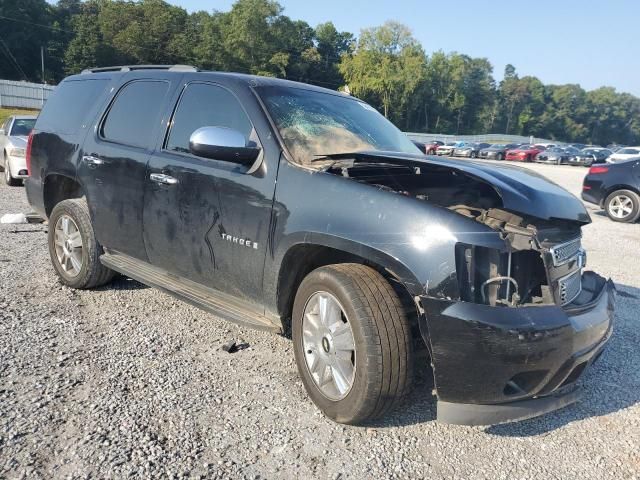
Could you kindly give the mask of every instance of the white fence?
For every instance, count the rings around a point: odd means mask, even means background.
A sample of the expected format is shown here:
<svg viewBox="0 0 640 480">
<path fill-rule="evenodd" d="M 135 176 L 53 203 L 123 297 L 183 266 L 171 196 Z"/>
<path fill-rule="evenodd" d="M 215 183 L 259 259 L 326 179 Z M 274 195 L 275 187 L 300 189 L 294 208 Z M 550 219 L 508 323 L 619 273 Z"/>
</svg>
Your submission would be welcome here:
<svg viewBox="0 0 640 480">
<path fill-rule="evenodd" d="M 0 80 L 0 107 L 24 108 L 37 109 L 41 109 L 52 91 L 54 90 L 55 86 L 43 84 L 24 82 L 18 81 Z"/>
</svg>

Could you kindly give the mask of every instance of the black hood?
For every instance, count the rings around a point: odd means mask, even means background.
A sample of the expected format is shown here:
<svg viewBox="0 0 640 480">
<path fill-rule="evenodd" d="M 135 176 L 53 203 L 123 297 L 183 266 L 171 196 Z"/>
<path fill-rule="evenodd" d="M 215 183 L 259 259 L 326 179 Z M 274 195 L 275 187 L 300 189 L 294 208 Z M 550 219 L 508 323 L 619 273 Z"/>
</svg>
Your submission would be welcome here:
<svg viewBox="0 0 640 480">
<path fill-rule="evenodd" d="M 592 222 L 582 202 L 568 191 L 533 171 L 519 167 L 507 165 L 488 165 L 484 163 L 446 159 L 436 157 L 380 151 L 369 151 L 326 155 L 325 158 L 338 159 L 352 159 L 356 162 L 372 162 L 416 166 L 427 165 L 454 170 L 476 178 L 492 186 L 501 198 L 504 209 L 546 220 L 559 219 L 581 222 L 586 224 Z"/>
</svg>

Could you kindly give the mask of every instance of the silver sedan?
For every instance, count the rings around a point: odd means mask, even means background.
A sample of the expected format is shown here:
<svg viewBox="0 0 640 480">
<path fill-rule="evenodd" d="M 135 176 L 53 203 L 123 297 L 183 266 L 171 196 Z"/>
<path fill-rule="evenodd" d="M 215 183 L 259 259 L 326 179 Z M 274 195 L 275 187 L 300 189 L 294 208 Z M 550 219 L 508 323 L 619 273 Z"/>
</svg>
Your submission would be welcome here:
<svg viewBox="0 0 640 480">
<path fill-rule="evenodd" d="M 28 136 L 33 128 L 37 117 L 32 115 L 15 115 L 8 118 L 0 128 L 0 164 L 4 171 L 3 177 L 6 183 L 11 186 L 16 186 L 21 184 L 23 179 L 28 176 L 26 161 L 26 152 Z"/>
</svg>

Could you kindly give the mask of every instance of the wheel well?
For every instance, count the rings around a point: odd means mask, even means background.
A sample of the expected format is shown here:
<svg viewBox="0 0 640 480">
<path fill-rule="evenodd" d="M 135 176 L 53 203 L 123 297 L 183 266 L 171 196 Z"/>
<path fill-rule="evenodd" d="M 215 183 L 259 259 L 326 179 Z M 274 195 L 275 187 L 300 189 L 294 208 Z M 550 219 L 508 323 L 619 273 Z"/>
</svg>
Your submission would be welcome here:
<svg viewBox="0 0 640 480">
<path fill-rule="evenodd" d="M 43 194 L 45 210 L 47 217 L 50 215 L 54 207 L 59 203 L 64 200 L 75 198 L 81 198 L 84 194 L 83 190 L 80 184 L 72 178 L 62 175 L 53 174 L 46 177 Z"/>
<path fill-rule="evenodd" d="M 610 195 L 616 191 L 621 190 L 628 190 L 633 192 L 640 196 L 640 190 L 634 187 L 629 185 L 620 184 L 608 188 L 607 187 L 606 192 L 602 200 L 603 206 L 606 201 L 606 200 L 609 196 Z"/>
<path fill-rule="evenodd" d="M 412 296 L 405 287 L 390 271 L 379 265 L 355 254 L 324 246 L 307 244 L 293 246 L 286 254 L 281 264 L 278 280 L 277 295 L 277 306 L 285 331 L 290 331 L 290 324 L 295 296 L 301 281 L 312 271 L 323 266 L 342 263 L 356 263 L 366 265 L 376 270 L 387 279 L 399 295 L 403 303 L 412 316 L 412 324 L 417 325 L 418 310 Z"/>
</svg>

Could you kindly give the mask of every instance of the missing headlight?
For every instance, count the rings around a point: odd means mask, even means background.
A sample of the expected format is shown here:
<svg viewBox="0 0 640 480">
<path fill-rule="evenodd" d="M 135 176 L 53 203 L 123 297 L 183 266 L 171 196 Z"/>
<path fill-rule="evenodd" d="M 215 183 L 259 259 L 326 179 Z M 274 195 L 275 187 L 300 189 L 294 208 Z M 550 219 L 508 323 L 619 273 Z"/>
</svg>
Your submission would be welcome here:
<svg viewBox="0 0 640 480">
<path fill-rule="evenodd" d="M 542 259 L 539 252 L 531 250 L 512 252 L 502 252 L 497 250 L 465 244 L 456 244 L 456 260 L 460 297 L 464 301 L 489 305 L 517 306 L 526 303 L 541 303 L 548 297 L 547 278 Z"/>
</svg>

